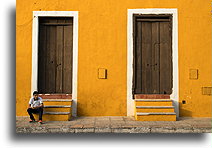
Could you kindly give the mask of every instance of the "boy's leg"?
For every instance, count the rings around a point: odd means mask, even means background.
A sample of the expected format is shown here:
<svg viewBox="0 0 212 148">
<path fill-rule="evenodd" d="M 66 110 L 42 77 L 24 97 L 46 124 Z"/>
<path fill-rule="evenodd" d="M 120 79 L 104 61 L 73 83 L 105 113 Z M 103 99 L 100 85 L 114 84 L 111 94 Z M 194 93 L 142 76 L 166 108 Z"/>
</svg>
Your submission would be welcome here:
<svg viewBox="0 0 212 148">
<path fill-rule="evenodd" d="M 29 115 L 31 120 L 35 121 L 35 119 L 32 113 L 33 113 L 33 109 L 32 108 L 28 108 L 27 111 Z"/>
<path fill-rule="evenodd" d="M 43 107 L 41 107 L 38 109 L 39 113 L 39 120 L 42 120 L 43 111 Z"/>
</svg>

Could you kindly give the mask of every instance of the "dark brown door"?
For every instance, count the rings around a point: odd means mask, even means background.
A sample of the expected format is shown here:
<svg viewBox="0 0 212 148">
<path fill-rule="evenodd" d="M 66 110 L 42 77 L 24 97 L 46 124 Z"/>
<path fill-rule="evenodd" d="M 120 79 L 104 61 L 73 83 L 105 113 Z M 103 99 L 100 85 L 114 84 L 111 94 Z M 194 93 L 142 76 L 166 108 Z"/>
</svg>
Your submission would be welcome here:
<svg viewBox="0 0 212 148">
<path fill-rule="evenodd" d="M 133 88 L 134 94 L 172 94 L 172 26 L 172 20 L 171 16 L 167 15 L 135 15 L 134 18 L 134 67 Z"/>
<path fill-rule="evenodd" d="M 58 18 L 54 17 L 40 17 L 39 20 L 39 39 L 38 62 L 38 91 L 41 93 L 65 93 L 72 94 L 72 70 L 73 36 L 73 19 L 70 17 L 62 17 Z"/>
</svg>

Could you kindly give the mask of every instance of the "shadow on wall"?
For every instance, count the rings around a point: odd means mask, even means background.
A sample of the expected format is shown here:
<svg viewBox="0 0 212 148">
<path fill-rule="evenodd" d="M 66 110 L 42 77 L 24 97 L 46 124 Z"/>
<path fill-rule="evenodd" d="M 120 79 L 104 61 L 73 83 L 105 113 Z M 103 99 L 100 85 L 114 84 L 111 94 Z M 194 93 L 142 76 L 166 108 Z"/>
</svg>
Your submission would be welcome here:
<svg viewBox="0 0 212 148">
<path fill-rule="evenodd" d="M 184 105 L 181 101 L 179 104 L 179 112 L 180 110 L 179 115 L 181 117 L 192 117 L 192 112 L 188 110 L 184 109 L 183 108 Z"/>
</svg>

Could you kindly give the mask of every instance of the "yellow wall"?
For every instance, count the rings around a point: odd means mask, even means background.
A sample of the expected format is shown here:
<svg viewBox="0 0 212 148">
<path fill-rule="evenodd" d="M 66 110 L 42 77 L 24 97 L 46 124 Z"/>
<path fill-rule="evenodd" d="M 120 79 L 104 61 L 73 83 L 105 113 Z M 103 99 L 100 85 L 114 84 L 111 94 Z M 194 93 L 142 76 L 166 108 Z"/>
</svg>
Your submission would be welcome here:
<svg viewBox="0 0 212 148">
<path fill-rule="evenodd" d="M 78 115 L 95 116 L 101 115 L 104 116 L 125 116 L 127 113 L 126 105 L 127 81 L 127 9 L 146 8 L 178 8 L 178 20 L 179 24 L 178 28 L 179 42 L 179 101 L 186 100 L 187 104 L 180 104 L 180 116 L 184 116 L 207 117 L 211 116 L 211 96 L 201 95 L 201 87 L 206 86 L 211 86 L 211 27 L 210 0 L 121 0 L 39 0 L 17 0 L 16 19 L 16 65 L 17 69 L 16 76 L 16 106 L 17 116 L 23 116 L 27 115 L 26 109 L 28 105 L 28 101 L 31 95 L 31 83 L 32 27 L 32 11 L 79 11 L 79 29 L 78 86 Z M 97 79 L 98 68 L 106 68 L 108 71 L 108 79 Z M 189 80 L 189 69 L 199 69 L 199 80 Z"/>
</svg>

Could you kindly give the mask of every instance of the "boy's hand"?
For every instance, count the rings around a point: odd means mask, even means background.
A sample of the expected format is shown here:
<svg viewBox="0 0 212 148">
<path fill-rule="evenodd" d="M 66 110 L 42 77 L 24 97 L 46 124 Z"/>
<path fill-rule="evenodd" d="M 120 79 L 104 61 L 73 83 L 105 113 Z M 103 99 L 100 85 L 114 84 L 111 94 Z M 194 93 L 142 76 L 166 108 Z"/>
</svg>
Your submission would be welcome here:
<svg viewBox="0 0 212 148">
<path fill-rule="evenodd" d="M 35 106 L 37 107 L 32 107 L 32 109 L 36 109 L 42 106 Z"/>
</svg>

